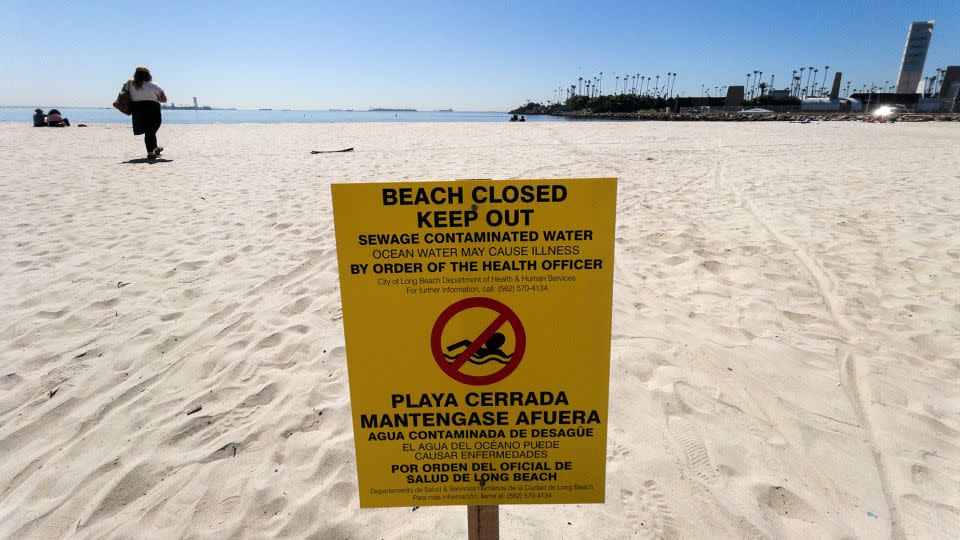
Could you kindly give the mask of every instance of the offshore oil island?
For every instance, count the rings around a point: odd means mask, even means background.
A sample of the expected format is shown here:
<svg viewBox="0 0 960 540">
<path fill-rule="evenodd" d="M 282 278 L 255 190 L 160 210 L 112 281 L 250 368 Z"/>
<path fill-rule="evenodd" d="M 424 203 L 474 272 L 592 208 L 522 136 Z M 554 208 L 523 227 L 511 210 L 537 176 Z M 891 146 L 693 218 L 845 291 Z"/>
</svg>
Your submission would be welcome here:
<svg viewBox="0 0 960 540">
<path fill-rule="evenodd" d="M 409 108 L 388 108 L 377 107 L 368 109 L 371 112 L 417 112 L 417 109 Z"/>
<path fill-rule="evenodd" d="M 236 108 L 215 108 L 208 106 L 199 106 L 198 102 L 196 97 L 193 97 L 193 105 L 183 106 L 177 106 L 174 102 L 169 105 L 161 105 L 162 110 L 236 110 Z"/>
</svg>

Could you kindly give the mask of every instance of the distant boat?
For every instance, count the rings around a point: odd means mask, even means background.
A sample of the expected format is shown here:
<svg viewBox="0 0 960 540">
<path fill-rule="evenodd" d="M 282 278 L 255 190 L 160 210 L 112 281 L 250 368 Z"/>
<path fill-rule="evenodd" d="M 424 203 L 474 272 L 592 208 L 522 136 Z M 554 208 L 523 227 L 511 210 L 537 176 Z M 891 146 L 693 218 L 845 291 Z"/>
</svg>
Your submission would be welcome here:
<svg viewBox="0 0 960 540">
<path fill-rule="evenodd" d="M 379 107 L 375 108 L 370 108 L 369 111 L 372 112 L 417 112 L 417 109 L 405 108 L 382 108 Z"/>
<path fill-rule="evenodd" d="M 438 109 L 433 112 L 454 112 L 452 108 L 447 108 L 449 109 Z"/>
<path fill-rule="evenodd" d="M 168 105 L 162 104 L 161 108 L 165 110 L 197 110 L 195 111 L 204 110 L 237 110 L 232 108 L 230 109 L 223 109 L 215 108 L 208 106 L 200 106 L 196 97 L 193 97 L 193 105 L 183 106 L 177 106 L 174 102 Z"/>
<path fill-rule="evenodd" d="M 174 104 L 170 105 L 161 105 L 161 108 L 165 110 L 214 110 L 211 106 L 178 106 Z"/>
<path fill-rule="evenodd" d="M 257 110 L 262 111 L 271 111 L 274 109 L 270 108 L 260 108 Z"/>
</svg>

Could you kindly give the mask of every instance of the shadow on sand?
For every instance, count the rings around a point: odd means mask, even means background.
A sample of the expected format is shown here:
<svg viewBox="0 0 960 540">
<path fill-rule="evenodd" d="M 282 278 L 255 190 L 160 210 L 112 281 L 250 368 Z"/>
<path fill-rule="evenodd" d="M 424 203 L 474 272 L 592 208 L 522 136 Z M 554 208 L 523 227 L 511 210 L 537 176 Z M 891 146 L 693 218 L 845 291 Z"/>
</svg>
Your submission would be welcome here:
<svg viewBox="0 0 960 540">
<path fill-rule="evenodd" d="M 144 164 L 167 163 L 171 162 L 174 160 L 162 158 L 151 159 L 143 157 L 143 158 L 131 159 L 120 163 L 123 164 Z"/>
</svg>

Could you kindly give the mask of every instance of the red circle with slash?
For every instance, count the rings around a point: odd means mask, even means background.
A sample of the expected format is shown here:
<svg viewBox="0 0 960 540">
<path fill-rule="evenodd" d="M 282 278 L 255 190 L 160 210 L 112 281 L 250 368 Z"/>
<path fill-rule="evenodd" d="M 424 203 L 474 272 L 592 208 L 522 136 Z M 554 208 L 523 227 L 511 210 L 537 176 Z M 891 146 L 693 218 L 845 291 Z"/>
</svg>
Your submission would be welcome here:
<svg viewBox="0 0 960 540">
<path fill-rule="evenodd" d="M 513 310 L 499 301 L 484 297 L 472 297 L 460 300 L 449 306 L 438 316 L 431 333 L 431 348 L 434 358 L 438 365 L 448 376 L 461 383 L 476 386 L 484 386 L 501 381 L 513 372 L 518 366 L 524 355 L 526 340 L 524 328 L 519 318 Z M 451 362 L 445 357 L 441 340 L 444 328 L 455 315 L 470 309 L 485 309 L 496 313 L 495 319 L 483 329 L 475 339 L 470 340 L 470 345 Z M 470 359 L 493 335 L 499 328 L 508 323 L 512 327 L 516 342 L 510 361 L 497 371 L 484 375 L 471 375 L 460 370 Z"/>
</svg>

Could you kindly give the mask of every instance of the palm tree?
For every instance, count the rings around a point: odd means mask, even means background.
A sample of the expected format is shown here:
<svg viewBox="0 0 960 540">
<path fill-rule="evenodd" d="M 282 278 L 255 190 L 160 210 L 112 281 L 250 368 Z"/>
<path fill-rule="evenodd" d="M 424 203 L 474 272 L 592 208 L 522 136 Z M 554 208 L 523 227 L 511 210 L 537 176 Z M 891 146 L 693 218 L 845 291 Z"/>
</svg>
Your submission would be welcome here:
<svg viewBox="0 0 960 540">
<path fill-rule="evenodd" d="M 656 75 L 656 80 L 654 92 L 657 95 L 659 95 L 659 81 L 660 75 Z"/>
<path fill-rule="evenodd" d="M 579 77 L 578 79 L 577 92 L 579 95 L 581 91 L 581 85 L 583 82 L 583 77 Z"/>
<path fill-rule="evenodd" d="M 826 86 L 826 82 L 829 69 L 829 65 L 825 65 L 825 72 L 822 85 L 821 86 L 821 94 L 825 94 Z"/>
<path fill-rule="evenodd" d="M 767 83 L 766 82 L 762 82 L 758 84 L 759 92 L 760 97 L 764 96 L 765 92 L 768 87 Z"/>
<path fill-rule="evenodd" d="M 599 86 L 599 91 L 602 96 L 602 78 L 603 74 L 602 70 L 599 74 L 600 83 Z"/>
</svg>

